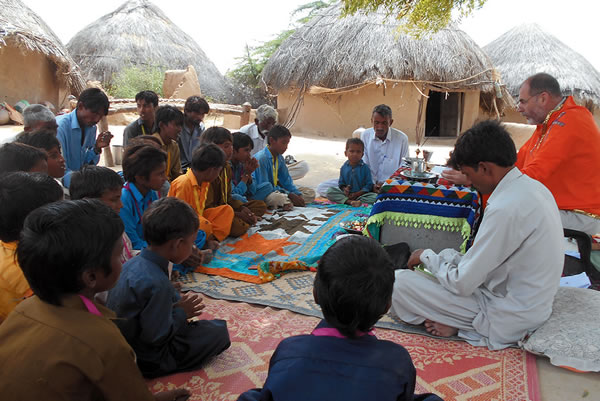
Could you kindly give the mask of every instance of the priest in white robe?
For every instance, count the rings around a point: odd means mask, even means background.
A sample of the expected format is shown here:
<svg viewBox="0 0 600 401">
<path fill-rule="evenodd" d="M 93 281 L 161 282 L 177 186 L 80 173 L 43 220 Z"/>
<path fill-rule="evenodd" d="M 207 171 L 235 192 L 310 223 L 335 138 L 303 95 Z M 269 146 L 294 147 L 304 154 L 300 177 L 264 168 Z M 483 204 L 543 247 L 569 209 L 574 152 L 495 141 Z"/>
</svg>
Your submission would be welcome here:
<svg viewBox="0 0 600 401">
<path fill-rule="evenodd" d="M 496 122 L 486 121 L 468 130 L 457 141 L 451 161 L 472 181 L 474 187 L 483 194 L 490 194 L 481 223 L 472 247 L 464 255 L 452 249 L 446 249 L 437 254 L 428 249 L 414 251 L 408 263 L 409 268 L 422 264 L 433 276 L 410 270 L 397 270 L 393 296 L 393 310 L 400 319 L 411 324 L 424 324 L 431 334 L 445 336 L 458 335 L 474 345 L 485 346 L 493 350 L 500 349 L 513 345 L 544 323 L 550 317 L 554 297 L 558 288 L 564 262 L 563 233 L 559 212 L 552 194 L 540 183 L 521 173 L 514 165 L 516 158 L 515 145 L 506 130 Z"/>
</svg>

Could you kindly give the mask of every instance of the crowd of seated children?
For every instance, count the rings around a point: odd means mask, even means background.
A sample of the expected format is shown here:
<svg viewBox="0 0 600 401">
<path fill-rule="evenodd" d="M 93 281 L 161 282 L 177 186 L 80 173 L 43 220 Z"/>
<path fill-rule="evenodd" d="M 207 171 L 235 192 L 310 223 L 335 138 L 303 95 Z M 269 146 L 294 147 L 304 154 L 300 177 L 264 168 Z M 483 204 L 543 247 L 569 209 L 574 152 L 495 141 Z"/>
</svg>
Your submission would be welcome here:
<svg viewBox="0 0 600 401">
<path fill-rule="evenodd" d="M 270 361 L 268 375 L 263 389 L 249 390 L 237 399 L 242 401 L 261 400 L 295 401 L 306 400 L 411 400 L 441 401 L 438 396 L 430 394 L 415 396 L 416 371 L 408 351 L 400 345 L 389 341 L 377 339 L 372 326 L 390 309 L 394 279 L 394 267 L 387 254 L 376 241 L 362 236 L 351 236 L 339 240 L 330 247 L 319 261 L 313 291 L 315 301 L 321 308 L 324 318 L 310 334 L 296 336 L 285 339 L 279 344 Z"/>
<path fill-rule="evenodd" d="M 364 203 L 369 204 L 373 204 L 376 198 L 377 194 L 373 192 L 373 185 L 371 173 L 369 166 L 362 160 L 364 153 L 364 144 L 360 138 L 350 138 L 346 141 L 346 145 L 344 154 L 348 159 L 343 165 L 340 170 L 340 175 L 337 187 L 330 187 L 327 193 L 327 198 L 332 201 L 337 203 L 346 204 L 356 207 Z"/>
<path fill-rule="evenodd" d="M 263 182 L 259 188 L 252 178 L 252 174 L 258 167 L 258 162 L 251 154 L 254 144 L 253 140 L 248 135 L 241 132 L 236 132 L 232 134 L 233 140 L 233 152 L 231 157 L 232 179 L 232 197 L 243 202 L 247 202 L 254 199 L 264 201 L 271 191 L 272 185 L 268 182 Z"/>
<path fill-rule="evenodd" d="M 48 166 L 47 161 L 48 157 L 46 152 L 35 147 L 21 143 L 16 143 L 12 142 L 0 146 L 0 174 L 16 171 L 35 172 L 39 172 L 48 173 Z"/>
<path fill-rule="evenodd" d="M 156 131 L 153 136 L 159 139 L 161 144 L 161 148 L 167 155 L 167 162 L 166 175 L 169 182 L 177 178 L 182 172 L 180 157 L 180 149 L 177 140 L 181 132 L 184 118 L 183 113 L 173 106 L 166 105 L 157 108 L 155 117 Z"/>
<path fill-rule="evenodd" d="M 144 237 L 148 243 L 148 247 L 124 265 L 118 282 L 108 295 L 107 306 L 116 312 L 118 318 L 116 324 L 137 355 L 137 364 L 145 377 L 155 377 L 196 368 L 209 357 L 219 354 L 230 345 L 226 322 L 222 320 L 200 320 L 189 322 L 188 320 L 200 315 L 204 306 L 199 295 L 190 293 L 180 296 L 169 279 L 169 263 L 177 264 L 187 259 L 191 254 L 199 226 L 197 214 L 187 203 L 172 197 L 167 197 L 152 203 L 143 216 Z"/>
<path fill-rule="evenodd" d="M 232 168 L 230 162 L 233 152 L 233 139 L 230 131 L 222 127 L 210 127 L 202 134 L 202 143 L 211 143 L 216 145 L 222 149 L 226 157 L 226 162 L 218 177 L 211 182 L 208 189 L 206 200 L 206 208 L 209 209 L 225 205 L 230 205 L 234 212 L 234 216 L 232 220 L 229 236 L 234 237 L 238 237 L 242 235 L 264 215 L 267 208 L 265 203 L 260 200 L 251 200 L 247 202 L 243 202 L 237 199 L 232 196 Z"/>
<path fill-rule="evenodd" d="M 219 242 L 225 239 L 229 234 L 234 213 L 230 205 L 223 205 L 211 208 L 206 208 L 207 193 L 211 182 L 218 177 L 226 162 L 226 154 L 215 144 L 202 144 L 193 151 L 190 167 L 185 174 L 173 181 L 168 195 L 178 198 L 189 204 L 197 212 L 200 223 L 199 228 L 206 233 L 207 245 L 213 249 L 217 247 Z"/>
<path fill-rule="evenodd" d="M 304 206 L 314 200 L 314 191 L 304 188 L 304 192 L 296 187 L 290 175 L 284 159 L 282 155 L 286 151 L 291 138 L 291 133 L 287 128 L 281 125 L 275 125 L 269 131 L 267 136 L 268 146 L 254 155 L 260 166 L 253 172 L 253 179 L 259 187 L 265 183 L 271 183 L 270 194 L 264 199 L 269 208 L 277 208 L 282 206 L 289 210 L 292 206 Z"/>
<path fill-rule="evenodd" d="M 152 395 L 135 362 L 135 355 L 113 322 L 114 312 L 92 301 L 95 293 L 110 289 L 118 279 L 121 268 L 121 256 L 123 224 L 118 215 L 107 206 L 96 200 L 79 200 L 55 202 L 36 209 L 26 218 L 17 251 L 18 262 L 35 295 L 20 303 L 0 326 L 0 365 L 11 369 L 4 369 L 0 379 L 0 394 L 6 399 L 37 400 L 92 399 L 115 400 L 148 400 L 171 401 L 190 394 L 185 388 Z M 58 185 L 48 177 L 56 193 L 63 194 Z"/>
<path fill-rule="evenodd" d="M 19 171 L 5 174 L 0 177 L 0 228 L 0 324 L 23 298 L 31 294 L 29 285 L 22 273 L 15 256 L 19 238 L 19 234 L 22 229 L 26 216 L 32 211 L 45 204 L 61 200 L 63 195 L 61 186 L 45 173 L 28 173 Z"/>
<path fill-rule="evenodd" d="M 125 225 L 125 231 L 132 243 L 133 249 L 140 250 L 148 246 L 143 236 L 142 221 L 143 214 L 150 204 L 158 199 L 158 193 L 166 179 L 166 166 L 167 156 L 165 152 L 152 146 L 143 144 L 139 145 L 132 145 L 125 149 L 122 166 L 125 183 L 123 187 L 121 196 L 122 206 L 120 215 Z"/>
</svg>

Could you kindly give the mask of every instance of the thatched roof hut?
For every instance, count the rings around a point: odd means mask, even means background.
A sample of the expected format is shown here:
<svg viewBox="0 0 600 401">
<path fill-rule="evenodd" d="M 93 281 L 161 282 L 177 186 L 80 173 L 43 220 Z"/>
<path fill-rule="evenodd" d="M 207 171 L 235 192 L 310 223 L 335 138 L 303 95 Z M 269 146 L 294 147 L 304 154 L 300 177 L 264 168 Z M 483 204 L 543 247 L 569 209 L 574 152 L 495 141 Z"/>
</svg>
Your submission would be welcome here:
<svg viewBox="0 0 600 401">
<path fill-rule="evenodd" d="M 11 103 L 24 99 L 34 102 L 39 102 L 47 100 L 59 106 L 69 94 L 77 95 L 86 87 L 79 69 L 57 36 L 39 16 L 19 0 L 0 0 L 0 79 L 2 89 L 1 100 Z"/>
<path fill-rule="evenodd" d="M 231 89 L 229 84 L 195 41 L 171 21 L 157 6 L 146 0 L 130 0 L 122 4 L 119 8 L 95 21 L 76 34 L 67 45 L 69 51 L 85 73 L 87 78 L 109 83 L 116 72 L 129 65 L 159 67 L 163 69 L 174 69 L 185 70 L 190 63 L 196 69 L 203 94 L 208 95 L 217 100 L 226 101 L 231 97 Z"/>
<path fill-rule="evenodd" d="M 591 104 L 600 107 L 600 73 L 582 56 L 553 36 L 545 32 L 537 24 L 526 24 L 514 28 L 505 33 L 484 47 L 484 51 L 489 55 L 500 74 L 510 93 L 517 99 L 521 84 L 528 77 L 536 73 L 545 72 L 553 76 L 558 80 L 565 95 L 572 95 L 581 103 L 590 108 Z"/>
<path fill-rule="evenodd" d="M 263 72 L 262 79 L 269 87 L 280 94 L 292 89 L 296 94 L 304 93 L 304 103 L 307 95 L 331 96 L 335 94 L 348 93 L 371 86 L 379 86 L 383 93 L 379 103 L 393 103 L 391 89 L 398 88 L 405 92 L 405 100 L 398 102 L 412 104 L 430 91 L 444 93 L 445 98 L 450 93 L 478 93 L 475 101 L 469 100 L 470 107 L 478 113 L 481 94 L 482 106 L 487 112 L 495 114 L 504 107 L 504 98 L 496 98 L 496 90 L 503 90 L 492 64 L 488 57 L 467 34 L 452 26 L 425 38 L 415 39 L 401 32 L 398 22 L 383 12 L 375 12 L 367 15 L 361 14 L 340 18 L 340 5 L 334 5 L 321 12 L 287 39 L 270 59 Z M 414 89 L 418 91 L 415 98 L 407 102 L 407 92 Z M 370 119 L 370 109 L 365 104 L 365 116 Z M 469 124 L 459 124 L 459 128 L 468 128 Z M 403 112 L 408 110 L 396 107 Z"/>
</svg>

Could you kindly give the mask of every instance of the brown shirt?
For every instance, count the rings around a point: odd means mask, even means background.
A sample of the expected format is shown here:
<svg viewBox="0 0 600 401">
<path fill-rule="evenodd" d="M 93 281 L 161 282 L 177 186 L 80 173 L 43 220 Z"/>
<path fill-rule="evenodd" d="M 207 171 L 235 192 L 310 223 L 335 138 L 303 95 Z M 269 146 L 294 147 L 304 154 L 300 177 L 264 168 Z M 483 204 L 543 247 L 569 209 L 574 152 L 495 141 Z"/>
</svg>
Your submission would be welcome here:
<svg viewBox="0 0 600 401">
<path fill-rule="evenodd" d="M 2 399 L 15 400 L 154 400 L 135 362 L 135 355 L 115 324 L 110 319 L 115 317 L 114 312 L 96 303 L 103 317 L 90 313 L 76 294 L 63 298 L 63 306 L 57 306 L 46 303 L 34 296 L 20 303 L 0 326 L 0 364 L 3 368 L 0 377 L 0 392 Z"/>
<path fill-rule="evenodd" d="M 152 134 L 159 139 L 161 143 L 161 149 L 166 152 L 168 156 L 166 173 L 168 181 L 170 182 L 172 181 L 182 174 L 181 164 L 180 157 L 180 150 L 178 145 L 176 141 L 170 140 L 168 144 L 164 143 L 159 133 Z"/>
<path fill-rule="evenodd" d="M 230 163 L 226 163 L 218 177 L 211 182 L 207 194 L 205 208 L 212 208 L 227 204 L 231 206 L 234 211 L 239 211 L 243 205 L 243 202 L 232 198 L 232 171 Z"/>
</svg>

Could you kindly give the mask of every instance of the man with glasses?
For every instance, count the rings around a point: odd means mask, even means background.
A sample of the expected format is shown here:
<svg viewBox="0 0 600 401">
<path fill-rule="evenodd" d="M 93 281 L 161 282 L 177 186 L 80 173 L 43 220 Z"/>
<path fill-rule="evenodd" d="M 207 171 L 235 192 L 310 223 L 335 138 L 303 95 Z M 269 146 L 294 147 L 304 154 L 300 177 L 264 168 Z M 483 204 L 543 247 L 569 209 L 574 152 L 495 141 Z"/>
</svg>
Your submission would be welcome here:
<svg viewBox="0 0 600 401">
<path fill-rule="evenodd" d="M 563 227 L 582 231 L 592 235 L 600 232 L 600 132 L 591 113 L 584 107 L 576 105 L 572 96 L 562 96 L 559 84 L 555 78 L 545 73 L 538 73 L 526 79 L 519 90 L 518 111 L 527 119 L 528 123 L 538 125 L 531 138 L 519 149 L 516 165 L 522 172 L 544 184 L 552 193 L 560 210 Z"/>
</svg>

